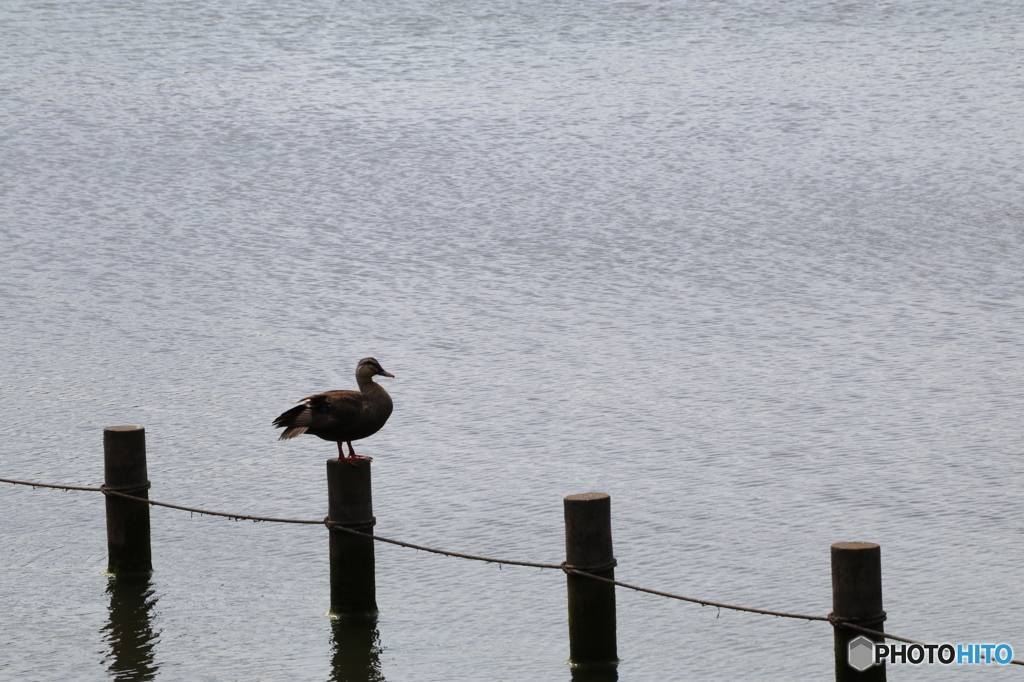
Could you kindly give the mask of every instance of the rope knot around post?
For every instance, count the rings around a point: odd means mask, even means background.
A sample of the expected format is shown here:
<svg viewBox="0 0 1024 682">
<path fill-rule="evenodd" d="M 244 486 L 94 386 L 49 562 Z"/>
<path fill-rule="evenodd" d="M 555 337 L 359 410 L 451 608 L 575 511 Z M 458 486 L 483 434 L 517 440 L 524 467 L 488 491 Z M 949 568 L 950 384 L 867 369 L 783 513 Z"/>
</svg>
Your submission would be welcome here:
<svg viewBox="0 0 1024 682">
<path fill-rule="evenodd" d="M 589 574 L 598 574 L 612 569 L 617 566 L 617 559 L 613 558 L 611 560 L 602 564 L 590 566 L 572 565 L 565 561 L 559 563 L 559 567 L 565 574 L 578 574 L 582 573 Z"/>
<path fill-rule="evenodd" d="M 881 623 L 887 620 L 887 616 L 885 610 L 871 616 L 853 617 L 846 617 L 838 616 L 831 612 L 827 615 L 827 619 L 832 625 L 841 627 L 848 624 L 864 627 Z"/>
<path fill-rule="evenodd" d="M 101 492 L 105 495 L 112 493 L 121 493 L 127 495 L 134 493 L 142 492 L 148 490 L 152 487 L 151 481 L 147 480 L 143 483 L 131 485 L 113 486 L 102 484 L 99 488 Z"/>
<path fill-rule="evenodd" d="M 364 532 L 369 533 L 363 529 L 372 529 L 376 524 L 376 517 L 374 516 L 367 520 L 355 521 L 332 521 L 329 516 L 324 518 L 324 525 L 330 530 L 339 530 L 343 531 L 350 530 L 358 532 Z"/>
</svg>

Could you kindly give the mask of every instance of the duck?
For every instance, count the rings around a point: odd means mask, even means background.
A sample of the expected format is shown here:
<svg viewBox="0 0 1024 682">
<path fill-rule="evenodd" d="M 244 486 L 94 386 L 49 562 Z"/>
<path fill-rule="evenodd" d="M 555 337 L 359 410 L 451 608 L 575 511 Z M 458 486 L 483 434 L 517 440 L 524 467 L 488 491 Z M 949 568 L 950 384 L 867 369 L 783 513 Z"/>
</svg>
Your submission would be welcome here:
<svg viewBox="0 0 1024 682">
<path fill-rule="evenodd" d="M 372 379 L 376 376 L 394 378 L 394 374 L 388 373 L 374 357 L 365 357 L 357 363 L 355 374 L 359 390 L 334 390 L 308 396 L 298 401 L 296 406 L 283 413 L 274 420 L 273 426 L 284 429 L 278 440 L 288 440 L 307 433 L 338 444 L 339 459 L 358 467 L 362 459 L 372 461 L 372 457 L 356 455 L 351 442 L 376 434 L 385 424 L 393 411 L 393 402 L 387 391 Z M 346 458 L 342 445 L 347 443 L 349 454 Z"/>
</svg>

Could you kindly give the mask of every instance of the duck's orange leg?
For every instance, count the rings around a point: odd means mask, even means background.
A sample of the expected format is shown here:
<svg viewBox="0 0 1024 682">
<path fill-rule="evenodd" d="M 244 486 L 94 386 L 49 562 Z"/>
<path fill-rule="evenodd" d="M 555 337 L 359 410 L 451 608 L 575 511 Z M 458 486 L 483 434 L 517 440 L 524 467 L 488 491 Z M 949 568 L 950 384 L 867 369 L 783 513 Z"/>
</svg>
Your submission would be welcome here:
<svg viewBox="0 0 1024 682">
<path fill-rule="evenodd" d="M 360 460 L 372 461 L 373 457 L 358 455 L 354 452 L 351 441 L 347 441 L 350 456 L 346 457 L 342 454 L 342 459 L 353 466 L 358 466 Z M 338 443 L 340 453 L 342 451 L 341 442 Z"/>
</svg>

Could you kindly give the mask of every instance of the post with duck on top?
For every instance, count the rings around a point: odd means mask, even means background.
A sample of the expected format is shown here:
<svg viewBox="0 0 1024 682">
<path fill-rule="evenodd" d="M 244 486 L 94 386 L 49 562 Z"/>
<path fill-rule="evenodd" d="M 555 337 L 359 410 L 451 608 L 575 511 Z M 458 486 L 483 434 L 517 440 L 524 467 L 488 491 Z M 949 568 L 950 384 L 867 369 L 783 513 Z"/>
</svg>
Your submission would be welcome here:
<svg viewBox="0 0 1024 682">
<path fill-rule="evenodd" d="M 570 662 L 575 670 L 589 671 L 588 679 L 596 672 L 604 670 L 609 679 L 616 679 L 615 666 L 617 662 L 615 585 L 567 572 L 568 611 Z M 610 496 L 603 493 L 585 493 L 564 497 L 564 508 L 566 543 L 566 566 L 607 578 L 614 578 L 615 561 L 612 548 L 610 510 Z"/>
<path fill-rule="evenodd" d="M 833 599 L 833 617 L 862 627 L 881 632 L 886 615 L 882 607 L 882 592 L 880 546 L 874 543 L 860 542 L 842 542 L 831 545 L 831 560 Z M 883 637 L 867 635 L 855 630 L 836 625 L 834 631 L 835 668 L 837 682 L 859 681 L 884 682 L 886 678 L 885 661 L 873 666 L 873 646 L 860 638 L 878 642 L 885 642 Z"/>
<path fill-rule="evenodd" d="M 327 459 L 327 469 L 330 530 L 329 534 L 331 614 L 337 616 L 374 616 L 378 611 L 375 596 L 375 555 L 374 540 L 346 532 L 337 526 L 371 534 L 376 520 L 372 511 L 371 462 L 365 459 L 354 466 L 339 458 Z"/>
<path fill-rule="evenodd" d="M 115 575 L 152 573 L 150 521 L 149 502 L 131 499 L 115 494 L 105 494 L 106 518 L 108 546 L 108 573 Z M 140 426 L 113 426 L 104 429 L 104 491 L 122 493 L 142 498 L 148 498 L 149 479 L 148 481 L 144 428 Z"/>
<path fill-rule="evenodd" d="M 278 440 L 285 440 L 306 434 L 337 443 L 339 457 L 327 461 L 329 509 L 331 580 L 331 613 L 335 615 L 373 615 L 377 613 L 375 595 L 374 540 L 347 532 L 343 528 L 369 533 L 376 522 L 372 512 L 371 475 L 371 457 L 356 455 L 351 442 L 371 436 L 382 428 L 392 412 L 393 404 L 388 392 L 372 379 L 376 376 L 393 377 L 375 358 L 367 357 L 358 361 L 355 374 L 359 390 L 335 390 L 308 396 L 300 400 L 298 405 L 283 413 L 273 422 L 274 426 L 285 428 Z M 342 447 L 348 445 L 348 457 Z"/>
</svg>

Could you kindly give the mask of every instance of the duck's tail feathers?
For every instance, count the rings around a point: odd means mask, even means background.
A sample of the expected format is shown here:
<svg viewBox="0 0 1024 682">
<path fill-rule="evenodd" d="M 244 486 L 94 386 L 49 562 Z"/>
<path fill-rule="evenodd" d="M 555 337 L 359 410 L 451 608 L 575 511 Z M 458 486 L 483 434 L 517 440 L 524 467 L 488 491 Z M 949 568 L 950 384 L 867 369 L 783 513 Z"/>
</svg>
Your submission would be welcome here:
<svg viewBox="0 0 1024 682">
<path fill-rule="evenodd" d="M 284 440 L 293 438 L 303 434 L 307 432 L 308 427 L 303 426 L 299 427 L 294 427 L 288 428 L 284 431 L 283 431 L 279 437 L 279 440 Z"/>
<path fill-rule="evenodd" d="M 309 407 L 304 404 L 294 407 L 282 414 L 274 420 L 273 426 L 280 428 L 284 426 L 285 430 L 280 435 L 279 440 L 284 440 L 294 438 L 307 432 L 308 428 L 308 424 L 304 425 L 298 425 L 299 422 L 306 421 L 302 418 Z"/>
</svg>

